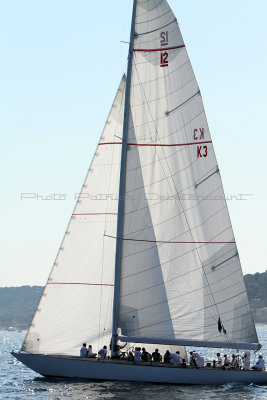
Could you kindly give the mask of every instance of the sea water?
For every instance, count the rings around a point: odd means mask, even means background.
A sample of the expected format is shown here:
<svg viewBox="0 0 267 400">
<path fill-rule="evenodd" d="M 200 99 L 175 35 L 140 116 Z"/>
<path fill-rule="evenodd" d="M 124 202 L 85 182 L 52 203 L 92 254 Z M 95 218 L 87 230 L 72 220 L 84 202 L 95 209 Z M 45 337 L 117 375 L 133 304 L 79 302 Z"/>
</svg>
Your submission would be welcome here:
<svg viewBox="0 0 267 400">
<path fill-rule="evenodd" d="M 140 383 L 118 382 L 94 382 L 82 380 L 52 379 L 44 378 L 26 367 L 11 356 L 10 351 L 20 349 L 25 333 L 26 332 L 12 332 L 0 331 L 0 399 L 15 399 L 19 400 L 28 399 L 40 400 L 71 399 L 128 399 L 141 400 L 154 398 L 161 400 L 170 400 L 174 399 L 189 400 L 219 399 L 250 400 L 256 400 L 267 399 L 267 386 L 249 385 L 243 385 L 231 383 L 220 386 L 190 386 L 160 385 Z M 257 328 L 259 339 L 263 346 L 262 352 L 267 362 L 267 326 L 258 326 Z M 206 359 L 212 358 L 216 351 L 211 350 L 210 352 L 205 354 Z M 205 350 L 202 350 L 203 355 Z"/>
</svg>

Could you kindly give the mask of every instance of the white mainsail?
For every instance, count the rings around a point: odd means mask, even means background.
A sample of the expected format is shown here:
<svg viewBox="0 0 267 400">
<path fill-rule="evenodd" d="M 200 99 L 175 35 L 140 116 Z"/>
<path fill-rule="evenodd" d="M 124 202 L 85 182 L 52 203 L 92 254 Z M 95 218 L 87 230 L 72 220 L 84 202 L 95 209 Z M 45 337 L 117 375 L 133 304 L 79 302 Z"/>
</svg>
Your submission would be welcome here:
<svg viewBox="0 0 267 400">
<path fill-rule="evenodd" d="M 119 178 L 121 151 L 120 139 L 122 132 L 126 77 L 124 76 L 121 82 L 114 101 L 102 135 L 76 205 L 68 227 L 38 307 L 23 345 L 22 350 L 38 353 L 45 353 L 78 354 L 82 343 L 86 342 L 93 345 L 93 350 L 97 350 L 104 344 L 109 344 L 111 335 L 114 270 L 115 243 L 104 236 L 105 231 L 116 235 Z M 118 145 L 104 145 L 111 142 L 118 142 Z"/>
<path fill-rule="evenodd" d="M 199 88 L 175 17 L 166 0 L 138 0 L 136 13 L 134 51 L 132 70 L 126 175 L 126 184 L 119 308 L 119 325 L 122 333 L 121 340 L 156 343 L 191 344 L 215 347 L 225 346 L 258 348 L 258 340 L 248 300 L 239 259 L 220 176 Z"/>
</svg>

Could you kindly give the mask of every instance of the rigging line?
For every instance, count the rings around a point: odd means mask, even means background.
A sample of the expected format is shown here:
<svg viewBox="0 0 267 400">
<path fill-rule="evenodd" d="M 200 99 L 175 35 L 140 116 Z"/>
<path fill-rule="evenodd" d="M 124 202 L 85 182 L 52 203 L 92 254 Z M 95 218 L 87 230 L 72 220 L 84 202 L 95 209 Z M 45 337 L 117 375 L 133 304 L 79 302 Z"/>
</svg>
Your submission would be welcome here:
<svg viewBox="0 0 267 400">
<path fill-rule="evenodd" d="M 98 349 L 100 346 L 100 333 L 101 325 L 102 307 L 102 287 L 103 277 L 104 259 L 104 252 L 105 238 L 103 235 L 102 242 L 102 250 L 101 274 L 101 283 L 100 298 L 99 311 L 99 315 L 98 322 L 99 322 L 98 326 L 99 330 L 98 335 Z M 106 220 L 105 223 L 106 225 Z"/>
<path fill-rule="evenodd" d="M 147 102 L 147 106 L 152 120 L 155 128 L 155 131 L 160 141 L 160 136 L 159 136 L 157 128 L 153 118 L 153 116 L 148 103 L 145 92 L 143 88 L 142 84 L 134 59 L 133 59 L 136 71 L 145 100 Z M 201 267 L 202 265 L 202 270 L 206 279 L 208 284 L 209 284 L 205 271 L 204 271 L 202 262 L 198 251 L 196 245 L 194 245 L 196 253 L 200 262 Z M 209 287 L 211 295 L 217 311 L 218 315 L 220 315 L 219 312 L 215 299 L 210 287 Z M 193 239 L 193 235 L 190 229 L 190 227 L 185 211 L 184 213 L 184 217 L 191 234 L 191 235 Z M 173 178 L 171 178 L 175 189 L 177 194 L 178 193 L 179 193 L 176 187 L 176 185 Z M 196 94 L 186 101 L 186 103 L 192 99 L 194 97 L 199 94 L 200 94 L 200 89 Z M 167 159 L 164 160 L 166 161 L 170 174 L 171 176 L 171 170 Z M 180 205 L 183 211 L 183 206 L 181 200 L 177 199 L 180 200 Z M 166 158 L 166 156 L 163 148 L 163 153 L 165 157 Z M 170 112 L 167 111 L 166 114 L 168 116 Z M 171 190 L 172 191 L 171 185 L 169 185 Z M 179 106 L 179 107 L 183 105 L 183 104 Z M 165 173 L 164 168 L 163 171 Z M 168 180 L 167 178 L 167 182 L 168 184 Z M 174 111 L 173 109 L 171 112 Z"/>
<path fill-rule="evenodd" d="M 104 268 L 105 243 L 105 234 L 107 227 L 107 215 L 118 215 L 118 213 L 108 213 L 109 202 L 107 198 L 106 204 L 106 208 L 104 228 L 104 234 L 102 240 L 102 259 L 101 268 L 102 266 L 101 273 L 101 283 L 102 285 L 103 280 Z M 114 130 L 114 134 L 116 137 L 115 133 L 117 132 L 120 116 L 123 111 L 124 98 L 125 90 L 125 84 L 121 91 L 119 106 L 119 109 L 117 115 L 116 124 Z M 101 334 L 100 329 L 101 331 L 101 327 L 102 305 L 102 289 L 103 287 L 101 285 L 100 303 L 99 327 L 99 346 L 100 344 L 100 340 L 104 341 L 103 340 L 104 336 L 105 326 L 105 322 L 104 324 L 102 333 L 102 337 L 100 338 Z M 114 174 L 114 164 L 113 166 L 115 148 L 113 147 L 112 146 L 111 167 L 109 171 L 108 189 L 108 193 L 110 193 L 112 171 Z M 107 305 L 106 312 L 106 316 L 108 311 L 109 307 Z M 125 82 L 124 78 L 121 82 Z M 119 94 L 118 93 L 119 89 L 117 92 L 117 96 Z M 122 85 L 120 85 L 119 90 L 121 86 Z M 109 306 L 109 301 L 108 304 Z"/>
<path fill-rule="evenodd" d="M 109 312 L 109 308 L 112 307 L 112 294 L 113 290 L 114 289 L 110 288 L 108 301 L 106 310 L 106 314 L 104 322 L 104 329 L 105 331 L 105 327 L 107 323 L 108 315 L 111 317 L 111 313 Z M 113 279 L 112 279 L 114 282 L 114 271 L 113 274 Z M 111 329 L 109 329 L 109 333 L 111 334 Z M 103 332 L 103 338 L 104 336 L 104 330 Z"/>
<path fill-rule="evenodd" d="M 208 141 L 196 142 L 182 143 L 176 144 L 178 143 L 172 144 L 164 144 L 156 143 L 158 144 L 142 143 L 128 143 L 129 146 L 149 147 L 170 147 L 187 146 L 203 144 L 208 144 L 213 142 L 210 140 Z"/>
<path fill-rule="evenodd" d="M 75 213 L 71 215 L 76 216 L 90 216 L 105 215 L 117 215 L 117 213 Z"/>
<path fill-rule="evenodd" d="M 127 143 L 128 146 L 145 147 L 172 147 L 189 146 L 193 145 L 208 144 L 213 142 L 210 140 L 208 141 L 194 142 L 184 143 L 166 144 L 162 144 L 158 143 L 154 144 L 150 143 Z M 123 143 L 121 142 L 103 142 L 98 144 L 100 145 L 98 146 L 109 145 L 120 145 Z"/>
<path fill-rule="evenodd" d="M 125 241 L 143 242 L 152 243 L 172 244 L 195 244 L 193 243 L 200 244 L 235 244 L 236 242 L 229 241 L 227 242 L 219 242 L 221 241 L 213 242 L 194 241 L 168 241 L 150 240 L 141 239 L 127 238 L 118 238 Z M 105 236 L 117 239 L 116 237 L 107 235 L 103 235 Z"/>
<path fill-rule="evenodd" d="M 77 282 L 48 282 L 47 285 L 79 285 L 96 286 L 114 286 L 114 284 L 109 284 L 97 283 L 93 283 Z"/>
</svg>

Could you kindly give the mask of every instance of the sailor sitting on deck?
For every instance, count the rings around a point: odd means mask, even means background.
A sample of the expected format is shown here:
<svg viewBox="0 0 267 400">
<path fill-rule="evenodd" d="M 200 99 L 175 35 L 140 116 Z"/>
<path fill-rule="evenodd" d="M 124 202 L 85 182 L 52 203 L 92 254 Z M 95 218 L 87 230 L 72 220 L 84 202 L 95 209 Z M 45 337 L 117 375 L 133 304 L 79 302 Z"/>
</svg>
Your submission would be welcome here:
<svg viewBox="0 0 267 400">
<path fill-rule="evenodd" d="M 204 357 L 199 353 L 195 351 L 193 351 L 192 357 L 195 362 L 196 366 L 200 368 L 204 367 Z"/>
<path fill-rule="evenodd" d="M 199 368 L 203 368 L 204 366 L 204 361 L 205 363 L 204 357 L 201 353 L 197 353 L 199 355 L 195 358 L 197 359 L 197 363 Z M 196 352 L 194 353 L 196 354 Z"/>
<path fill-rule="evenodd" d="M 83 343 L 83 345 L 80 350 L 80 357 L 86 357 L 87 352 L 86 343 Z"/>
<path fill-rule="evenodd" d="M 135 347 L 134 357 L 134 361 L 136 362 L 140 362 L 142 361 L 141 358 L 141 350 L 140 352 L 141 348 L 139 347 Z"/>
<path fill-rule="evenodd" d="M 194 355 L 195 351 L 191 351 L 190 354 L 189 362 L 190 366 L 195 367 L 197 367 L 197 363 L 196 359 Z"/>
<path fill-rule="evenodd" d="M 154 349 L 156 350 L 152 353 L 152 357 L 153 361 L 158 362 L 162 361 L 162 357 L 161 354 L 160 354 L 158 349 Z"/>
<path fill-rule="evenodd" d="M 170 363 L 170 351 L 168 350 L 167 349 L 164 355 L 164 363 Z"/>
<path fill-rule="evenodd" d="M 103 348 L 101 348 L 98 352 L 99 357 L 100 355 L 100 359 L 105 359 L 107 354 L 107 346 L 103 346 Z"/>
<path fill-rule="evenodd" d="M 180 355 L 180 352 L 178 351 L 175 353 L 170 353 L 170 363 L 175 366 L 179 366 L 183 363 L 182 362 Z"/>
<path fill-rule="evenodd" d="M 217 356 L 216 368 L 218 368 L 218 369 L 223 367 L 223 361 L 221 356 L 219 352 L 218 351 Z"/>
<path fill-rule="evenodd" d="M 134 361 L 134 356 L 132 352 L 133 351 L 129 351 L 127 356 L 127 360 L 130 361 Z"/>
<path fill-rule="evenodd" d="M 227 355 L 228 354 L 224 354 L 224 361 L 223 359 L 224 365 L 224 369 L 230 369 L 230 361 Z"/>
<path fill-rule="evenodd" d="M 234 354 L 232 354 L 232 358 L 230 364 L 231 368 L 235 369 L 239 369 L 239 362 L 237 356 Z"/>
<path fill-rule="evenodd" d="M 147 362 L 151 360 L 151 356 L 150 353 L 147 352 L 145 348 L 142 348 L 142 352 L 141 357 L 142 361 Z"/>
<path fill-rule="evenodd" d="M 97 354 L 95 353 L 93 353 L 92 349 L 92 345 L 89 345 L 87 351 L 87 357 L 90 358 L 95 358 Z"/>
<path fill-rule="evenodd" d="M 263 358 L 262 354 L 259 354 L 258 359 L 258 360 L 254 366 L 252 366 L 252 369 L 255 370 L 261 371 L 265 369 L 264 359 Z"/>
</svg>

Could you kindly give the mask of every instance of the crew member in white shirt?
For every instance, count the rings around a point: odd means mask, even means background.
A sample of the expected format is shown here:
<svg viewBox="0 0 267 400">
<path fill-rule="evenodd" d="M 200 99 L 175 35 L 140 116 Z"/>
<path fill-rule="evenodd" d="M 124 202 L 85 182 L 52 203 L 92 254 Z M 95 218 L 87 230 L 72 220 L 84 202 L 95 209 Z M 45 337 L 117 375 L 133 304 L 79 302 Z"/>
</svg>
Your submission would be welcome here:
<svg viewBox="0 0 267 400">
<path fill-rule="evenodd" d="M 180 352 L 178 351 L 175 353 L 170 353 L 170 363 L 175 366 L 180 366 L 182 362 L 180 355 Z"/>
<path fill-rule="evenodd" d="M 83 343 L 83 345 L 80 350 L 80 357 L 86 357 L 87 353 L 86 343 Z"/>
<path fill-rule="evenodd" d="M 219 352 L 218 351 L 217 356 L 216 368 L 222 368 L 223 364 L 223 361 L 221 356 Z"/>
<path fill-rule="evenodd" d="M 100 349 L 98 353 L 100 357 L 100 359 L 105 359 L 107 354 L 107 346 L 102 346 L 104 347 Z"/>
<path fill-rule="evenodd" d="M 248 350 L 247 349 L 244 353 L 242 359 L 243 357 L 243 369 L 246 370 L 250 369 L 250 351 Z"/>
<path fill-rule="evenodd" d="M 93 353 L 92 349 L 92 345 L 89 345 L 87 351 L 87 356 L 88 358 L 92 358 L 96 357 L 96 353 Z"/>
<path fill-rule="evenodd" d="M 196 366 L 201 368 L 204 367 L 204 357 L 199 353 L 195 351 L 193 351 L 192 354 L 192 358 L 195 360 Z"/>
<path fill-rule="evenodd" d="M 265 369 L 264 359 L 263 358 L 262 354 L 260 354 L 258 358 L 258 360 L 254 366 L 252 366 L 252 369 L 260 371 Z"/>
</svg>

